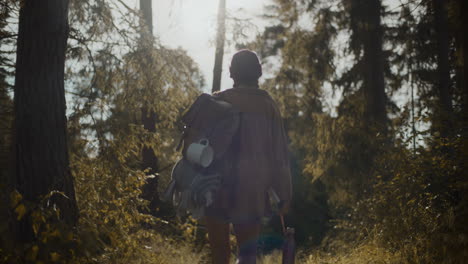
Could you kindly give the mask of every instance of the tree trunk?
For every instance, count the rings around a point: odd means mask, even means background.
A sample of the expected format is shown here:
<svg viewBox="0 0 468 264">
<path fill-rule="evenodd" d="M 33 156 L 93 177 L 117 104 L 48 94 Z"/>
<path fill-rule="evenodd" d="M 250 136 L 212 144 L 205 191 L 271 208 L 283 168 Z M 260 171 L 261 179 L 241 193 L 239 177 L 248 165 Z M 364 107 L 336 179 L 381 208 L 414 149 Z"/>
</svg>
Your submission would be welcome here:
<svg viewBox="0 0 468 264">
<path fill-rule="evenodd" d="M 152 7 L 152 0 L 140 0 L 140 9 L 142 13 L 145 26 L 147 32 L 143 32 L 151 36 L 153 33 L 153 26 Z"/>
<path fill-rule="evenodd" d="M 148 179 L 142 191 L 142 197 L 150 202 L 150 209 L 152 213 L 159 204 L 159 197 L 157 192 L 158 186 L 158 179 L 157 175 L 158 167 L 158 160 L 154 152 L 153 148 L 144 146 L 142 150 L 142 169 L 149 169 L 148 175 L 152 175 Z M 140 8 L 143 18 L 143 28 L 141 34 L 141 45 L 143 49 L 144 58 L 141 63 L 151 64 L 151 50 L 153 47 L 152 30 L 153 32 L 152 4 L 152 0 L 140 0 Z M 155 133 L 156 131 L 157 114 L 146 105 L 144 105 L 141 110 L 141 119 L 144 127 L 148 132 Z M 144 89 L 153 90 L 152 83 L 151 81 L 146 81 L 149 85 L 148 87 L 144 87 Z M 147 76 L 147 79 L 151 79 L 153 76 Z M 148 67 L 142 67 L 142 69 L 146 69 Z"/>
<path fill-rule="evenodd" d="M 7 92 L 7 88 L 5 80 L 5 76 L 0 75 L 0 141 L 0 186 L 11 186 L 11 180 L 10 173 L 12 161 L 12 143 L 11 139 L 12 135 L 13 111 L 13 103 L 9 96 Z"/>
<path fill-rule="evenodd" d="M 218 16 L 217 20 L 218 24 L 216 41 L 215 64 L 214 62 L 213 78 L 212 93 L 220 90 L 221 81 L 222 67 L 224 51 L 225 37 L 225 28 L 226 4 L 226 0 L 220 0 L 219 3 Z"/>
<path fill-rule="evenodd" d="M 382 8 L 380 0 L 370 0 L 368 1 L 361 1 L 361 6 L 356 8 L 362 8 L 367 9 L 363 19 L 362 28 L 363 26 L 364 71 L 364 82 L 363 84 L 366 108 L 365 110 L 366 116 L 370 122 L 370 125 L 376 125 L 380 131 L 385 131 L 387 125 L 386 102 L 384 75 L 384 57 L 382 48 L 383 46 L 383 32 L 381 22 L 381 10 Z"/>
<path fill-rule="evenodd" d="M 24 200 L 36 202 L 44 196 L 55 190 L 63 192 L 68 198 L 54 194 L 56 203 L 60 210 L 62 219 L 69 225 L 76 224 L 78 214 L 73 181 L 70 171 L 67 143 L 66 120 L 66 105 L 64 91 L 64 71 L 65 55 L 68 33 L 68 0 L 55 0 L 33 1 L 22 1 L 19 20 L 14 98 L 15 124 L 15 187 L 23 196 Z M 25 220 L 19 224 L 19 241 L 30 241 L 33 235 L 30 224 Z"/>
<path fill-rule="evenodd" d="M 468 23 L 468 2 L 465 0 L 460 0 L 461 11 L 460 12 L 462 15 L 462 25 L 458 25 L 460 30 L 459 35 L 461 38 L 462 45 L 461 45 L 463 57 L 463 73 L 462 84 L 463 88 L 462 95 L 463 105 L 462 103 L 463 119 L 463 132 L 465 132 L 464 137 L 468 137 L 468 33 L 466 27 Z"/>
<path fill-rule="evenodd" d="M 158 188 L 158 160 L 154 152 L 153 148 L 144 146 L 142 150 L 142 167 L 144 170 L 149 169 L 147 173 L 148 177 L 146 183 L 143 187 L 142 192 L 142 198 L 149 201 L 150 203 L 149 207 L 152 214 L 156 212 L 159 205 L 159 197 L 157 192 Z M 142 107 L 142 122 L 145 128 L 148 132 L 155 133 L 156 131 L 155 127 L 156 121 L 156 113 L 153 111 L 148 111 L 146 107 Z"/>
<path fill-rule="evenodd" d="M 355 95 L 359 98 L 355 102 L 357 107 L 362 110 L 362 117 L 356 116 L 357 120 L 362 120 L 359 128 L 360 136 L 356 135 L 359 139 L 360 143 L 356 145 L 355 153 L 359 158 L 359 162 L 353 165 L 351 169 L 353 176 L 349 178 L 349 191 L 354 193 L 352 198 L 359 200 L 371 189 L 371 183 L 372 169 L 375 163 L 377 157 L 385 147 L 391 137 L 388 133 L 388 127 L 389 123 L 386 111 L 386 105 L 387 99 L 385 91 L 384 68 L 385 64 L 385 60 L 383 52 L 383 28 L 381 22 L 381 11 L 382 9 L 381 0 L 349 0 L 344 2 L 351 5 L 345 7 L 349 8 L 350 16 L 351 38 L 350 47 L 356 57 L 358 70 L 356 80 L 362 81 L 360 91 Z M 352 129 L 349 132 L 354 133 Z"/>
<path fill-rule="evenodd" d="M 448 17 L 446 4 L 447 0 L 433 0 L 434 12 L 434 20 L 436 33 L 437 47 L 437 53 L 438 67 L 437 65 L 438 79 L 437 86 L 439 101 L 439 105 L 437 110 L 438 114 L 438 129 L 442 137 L 447 137 L 452 128 L 450 120 L 453 108 L 452 103 L 452 98 L 450 88 L 450 77 L 449 54 L 449 45 L 448 22 Z"/>
</svg>

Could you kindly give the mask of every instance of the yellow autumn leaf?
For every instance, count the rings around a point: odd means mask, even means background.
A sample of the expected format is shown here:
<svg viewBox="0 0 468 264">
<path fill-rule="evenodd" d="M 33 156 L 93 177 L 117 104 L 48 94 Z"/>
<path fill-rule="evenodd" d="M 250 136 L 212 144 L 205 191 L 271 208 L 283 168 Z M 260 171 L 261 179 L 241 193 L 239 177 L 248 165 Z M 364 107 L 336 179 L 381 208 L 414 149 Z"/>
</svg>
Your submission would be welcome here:
<svg viewBox="0 0 468 264">
<path fill-rule="evenodd" d="M 53 262 L 55 262 L 59 261 L 60 257 L 61 256 L 57 253 L 55 252 L 51 252 L 53 253 L 50 253 L 50 257 Z"/>
<path fill-rule="evenodd" d="M 59 237 L 61 234 L 59 230 L 58 229 L 54 229 L 49 235 L 52 237 Z"/>
<path fill-rule="evenodd" d="M 16 207 L 21 200 L 22 199 L 22 195 L 17 191 L 15 190 L 10 193 L 10 199 L 11 207 L 14 208 Z"/>
<path fill-rule="evenodd" d="M 26 208 L 24 204 L 21 204 L 16 207 L 15 211 L 17 214 L 17 220 L 21 220 L 23 216 L 24 216 L 26 212 Z"/>
<path fill-rule="evenodd" d="M 33 222 L 32 227 L 35 234 L 37 235 L 37 234 L 39 230 L 40 225 L 36 222 Z"/>
</svg>

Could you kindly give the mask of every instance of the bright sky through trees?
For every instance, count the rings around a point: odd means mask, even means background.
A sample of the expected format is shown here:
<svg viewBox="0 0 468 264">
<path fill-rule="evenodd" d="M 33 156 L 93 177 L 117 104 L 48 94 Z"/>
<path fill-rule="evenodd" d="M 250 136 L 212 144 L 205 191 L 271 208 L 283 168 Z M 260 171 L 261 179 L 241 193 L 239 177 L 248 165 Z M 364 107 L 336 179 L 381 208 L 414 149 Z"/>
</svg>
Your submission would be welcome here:
<svg viewBox="0 0 468 264">
<path fill-rule="evenodd" d="M 154 34 L 161 39 L 162 44 L 172 47 L 181 47 L 187 51 L 189 55 L 198 63 L 206 79 L 206 85 L 204 89 L 208 91 L 212 80 L 215 49 L 214 41 L 216 33 L 216 21 L 218 6 L 218 0 L 153 0 L 153 8 Z M 262 30 L 265 22 L 259 19 L 265 5 L 269 4 L 270 0 L 241 0 L 229 1 L 226 2 L 227 6 L 228 17 L 253 18 L 258 30 Z M 223 71 L 221 85 L 222 90 L 232 87 L 232 81 L 229 77 L 228 69 L 230 59 L 234 51 L 233 45 L 226 46 L 223 67 Z M 228 32 L 227 36 L 228 40 L 230 36 Z"/>
<path fill-rule="evenodd" d="M 191 57 L 198 63 L 205 78 L 205 85 L 204 90 L 208 92 L 212 81 L 215 50 L 216 20 L 219 0 L 153 0 L 153 14 L 154 32 L 155 36 L 159 38 L 162 44 L 173 48 L 180 47 L 186 50 Z M 226 3 L 227 7 L 228 19 L 233 17 L 252 20 L 256 27 L 256 31 L 261 32 L 268 22 L 260 17 L 264 12 L 264 7 L 273 3 L 269 0 L 238 0 L 232 1 L 228 0 Z M 223 69 L 221 85 L 221 90 L 227 89 L 232 87 L 232 81 L 229 76 L 229 63 L 235 48 L 232 42 L 232 37 L 227 31 L 227 42 L 231 41 L 230 45 L 226 45 L 223 65 Z M 338 102 L 339 98 L 334 98 L 327 107 L 327 111 L 334 112 L 334 108 Z M 383 2 L 391 8 L 398 6 L 398 1 L 390 0 Z M 253 38 L 255 33 L 251 31 L 249 36 Z M 135 1 L 134 7 L 137 7 L 139 1 Z M 302 23 L 300 24 L 309 23 L 308 19 Z M 230 31 L 229 24 L 227 30 Z"/>
</svg>

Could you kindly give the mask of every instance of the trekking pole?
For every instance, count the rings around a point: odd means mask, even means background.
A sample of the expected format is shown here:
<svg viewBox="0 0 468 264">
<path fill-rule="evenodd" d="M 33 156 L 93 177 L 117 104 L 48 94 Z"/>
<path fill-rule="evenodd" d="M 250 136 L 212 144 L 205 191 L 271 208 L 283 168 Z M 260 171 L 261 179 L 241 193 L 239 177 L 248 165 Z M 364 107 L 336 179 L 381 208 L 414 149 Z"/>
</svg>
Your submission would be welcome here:
<svg viewBox="0 0 468 264">
<path fill-rule="evenodd" d="M 280 218 L 282 227 L 283 235 L 286 235 L 286 230 L 284 221 L 284 217 L 283 214 L 280 214 Z"/>
<path fill-rule="evenodd" d="M 295 249 L 294 232 L 295 234 L 294 228 L 286 227 L 285 225 L 284 218 L 283 214 L 280 213 L 280 218 L 282 226 L 284 238 L 283 246 L 282 251 L 282 264 L 294 264 L 295 260 Z"/>
</svg>

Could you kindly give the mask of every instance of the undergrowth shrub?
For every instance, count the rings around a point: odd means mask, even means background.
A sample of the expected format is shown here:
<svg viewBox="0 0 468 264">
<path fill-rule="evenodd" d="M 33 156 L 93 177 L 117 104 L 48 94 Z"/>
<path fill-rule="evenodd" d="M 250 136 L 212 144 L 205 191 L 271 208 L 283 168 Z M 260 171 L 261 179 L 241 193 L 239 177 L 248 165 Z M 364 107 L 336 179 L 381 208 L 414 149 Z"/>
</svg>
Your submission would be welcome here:
<svg viewBox="0 0 468 264">
<path fill-rule="evenodd" d="M 399 252 L 402 256 L 406 263 L 463 263 L 468 257 L 468 230 L 465 226 L 467 218 L 468 209 L 466 201 L 467 185 L 466 173 L 463 169 L 464 159 L 461 137 L 450 140 L 435 139 L 430 143 L 430 147 L 420 147 L 415 154 L 403 147 L 390 149 L 380 156 L 376 164 L 374 173 L 376 179 L 371 196 L 359 201 L 352 214 L 352 219 L 348 227 L 362 239 L 376 239 L 380 246 L 392 252 Z"/>
<path fill-rule="evenodd" d="M 78 228 L 78 235 L 81 242 L 82 257 L 86 262 L 99 263 L 177 263 L 170 261 L 178 258 L 167 258 L 168 253 L 172 254 L 180 248 L 181 254 L 187 258 L 196 259 L 203 256 L 193 249 L 192 245 L 195 227 L 195 223 L 189 219 L 183 222 L 171 217 L 169 221 L 143 213 L 148 206 L 148 201 L 141 198 L 142 188 L 146 181 L 147 174 L 128 160 L 136 160 L 138 146 L 123 142 L 117 144 L 111 143 L 97 157 L 79 156 L 72 156 L 72 167 L 76 181 L 77 199 L 80 210 L 80 218 Z"/>
<path fill-rule="evenodd" d="M 16 245 L 6 238 L 14 236 L 5 232 L 0 245 L 0 263 L 147 263 L 201 263 L 207 259 L 206 247 L 194 247 L 195 242 L 204 245 L 204 237 L 196 238 L 196 222 L 188 218 L 179 221 L 175 218 L 163 219 L 147 214 L 148 201 L 141 198 L 142 188 L 146 181 L 147 174 L 139 168 L 137 161 L 140 146 L 129 140 L 103 143 L 96 155 L 83 155 L 78 151 L 71 154 L 71 170 L 75 180 L 76 194 L 80 217 L 75 228 L 71 228 L 62 223 L 60 212 L 49 201 L 50 196 L 62 194 L 53 191 L 36 204 L 23 201 L 21 194 L 13 190 L 8 198 L 7 205 L 2 201 L 2 212 L 10 212 L 12 221 L 28 219 L 34 231 L 34 243 Z M 9 222 L 2 222 L 1 230 L 8 230 Z"/>
</svg>

